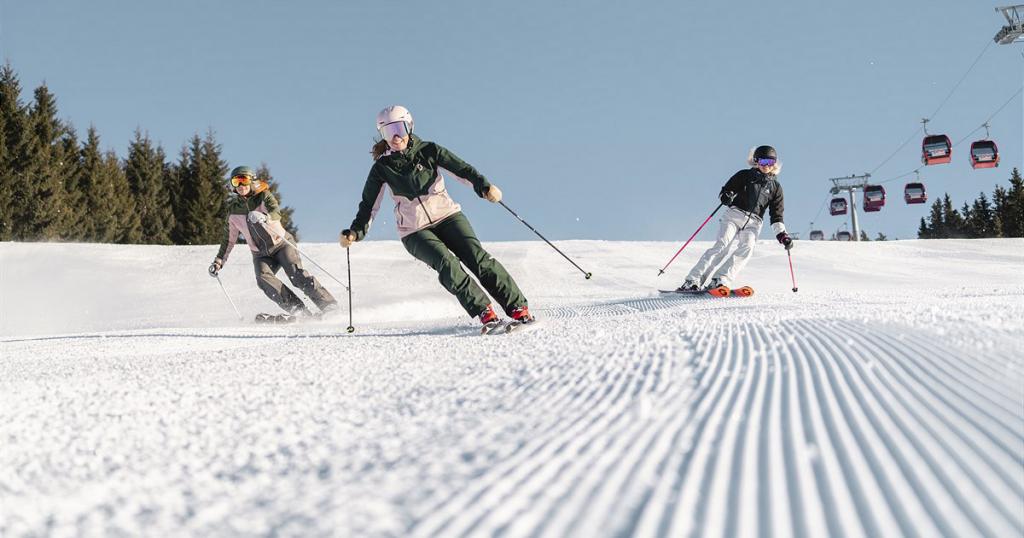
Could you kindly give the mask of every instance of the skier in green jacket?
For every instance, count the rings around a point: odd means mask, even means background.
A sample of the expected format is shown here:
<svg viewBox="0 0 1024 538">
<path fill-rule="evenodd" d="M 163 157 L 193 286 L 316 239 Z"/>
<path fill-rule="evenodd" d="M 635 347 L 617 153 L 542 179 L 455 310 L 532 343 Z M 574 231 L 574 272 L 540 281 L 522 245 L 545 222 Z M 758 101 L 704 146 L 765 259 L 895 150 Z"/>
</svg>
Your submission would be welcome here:
<svg viewBox="0 0 1024 538">
<path fill-rule="evenodd" d="M 211 276 L 216 276 L 226 261 L 236 242 L 239 234 L 243 235 L 252 255 L 257 284 L 263 292 L 289 314 L 310 314 L 303 301 L 274 275 L 280 269 L 284 269 L 291 282 L 308 296 L 323 313 L 337 308 L 337 301 L 309 272 L 303 269 L 299 253 L 293 246 L 295 240 L 280 223 L 279 203 L 270 191 L 266 182 L 258 180 L 255 170 L 247 166 L 238 166 L 231 171 L 231 181 L 234 193 L 227 203 L 227 219 L 225 234 L 215 259 L 208 269 Z"/>
<path fill-rule="evenodd" d="M 488 293 L 514 321 L 532 322 L 526 298 L 502 265 L 485 251 L 460 207 L 447 193 L 444 175 L 449 176 L 473 188 L 477 195 L 495 204 L 501 200 L 502 192 L 474 168 L 439 144 L 421 139 L 413 133 L 414 123 L 410 112 L 404 107 L 395 105 L 386 108 L 377 115 L 377 128 L 382 138 L 372 149 L 375 162 L 368 175 L 356 216 L 349 228 L 341 232 L 339 242 L 345 248 L 364 238 L 383 200 L 385 184 L 389 187 L 395 206 L 396 225 L 403 244 L 412 255 L 437 271 L 440 283 L 457 298 L 466 312 L 482 321 L 485 332 L 501 322 L 492 306 Z M 474 275 L 487 293 L 465 272 L 463 265 Z"/>
</svg>

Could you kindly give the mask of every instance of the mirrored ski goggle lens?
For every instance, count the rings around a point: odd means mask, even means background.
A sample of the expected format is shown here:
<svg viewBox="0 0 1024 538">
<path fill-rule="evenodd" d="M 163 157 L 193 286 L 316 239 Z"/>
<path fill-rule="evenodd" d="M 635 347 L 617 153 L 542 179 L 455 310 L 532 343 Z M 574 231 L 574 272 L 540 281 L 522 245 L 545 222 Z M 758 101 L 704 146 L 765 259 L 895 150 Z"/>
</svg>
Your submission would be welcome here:
<svg viewBox="0 0 1024 538">
<path fill-rule="evenodd" d="M 252 184 L 252 180 L 249 176 L 236 176 L 231 179 L 231 185 L 234 187 L 238 187 L 239 185 L 243 185 L 247 186 Z"/>
<path fill-rule="evenodd" d="M 775 164 L 776 163 L 776 159 L 772 158 L 760 158 L 762 159 L 757 159 L 757 164 L 760 166 L 771 166 Z"/>
<path fill-rule="evenodd" d="M 410 134 L 405 122 L 393 122 L 380 127 L 380 133 L 383 139 L 389 141 L 395 136 L 404 137 L 408 136 Z"/>
</svg>

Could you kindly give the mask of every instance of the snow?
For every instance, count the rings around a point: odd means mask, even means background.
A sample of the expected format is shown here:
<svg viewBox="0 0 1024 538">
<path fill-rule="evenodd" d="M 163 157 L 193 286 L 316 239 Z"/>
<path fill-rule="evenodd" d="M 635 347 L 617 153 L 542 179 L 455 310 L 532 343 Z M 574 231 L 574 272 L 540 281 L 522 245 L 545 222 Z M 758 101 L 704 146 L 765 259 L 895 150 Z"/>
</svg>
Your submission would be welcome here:
<svg viewBox="0 0 1024 538">
<path fill-rule="evenodd" d="M 0 244 L 0 536 L 45 535 L 528 536 L 914 535 L 1021 536 L 1024 523 L 1024 239 L 849 243 L 800 241 L 792 252 L 799 293 L 792 293 L 786 254 L 773 240 L 760 242 L 741 282 L 758 289 L 752 298 L 662 296 L 655 289 L 675 286 L 708 243 L 692 243 L 663 277 L 655 276 L 679 244 L 648 242 L 561 241 L 556 244 L 594 276 L 590 281 L 541 241 L 486 244 L 518 280 L 542 323 L 532 330 L 484 338 L 427 269 L 394 241 L 360 243 L 352 249 L 355 329 L 347 335 L 347 310 L 330 320 L 285 326 L 257 326 L 247 320 L 274 307 L 255 286 L 248 254 L 237 248 L 221 275 L 226 289 L 246 316 L 241 323 L 207 270 L 216 248 L 66 244 Z M 301 244 L 302 249 L 341 279 L 346 276 L 344 251 L 333 244 Z M 305 264 L 345 306 L 344 289 L 309 263 Z"/>
</svg>

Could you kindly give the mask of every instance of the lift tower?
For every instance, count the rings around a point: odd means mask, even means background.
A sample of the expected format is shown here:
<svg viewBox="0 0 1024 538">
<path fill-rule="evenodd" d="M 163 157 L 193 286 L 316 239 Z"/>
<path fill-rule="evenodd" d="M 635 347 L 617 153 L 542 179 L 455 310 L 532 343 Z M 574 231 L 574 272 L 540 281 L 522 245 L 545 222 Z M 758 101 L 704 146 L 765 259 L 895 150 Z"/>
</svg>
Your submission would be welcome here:
<svg viewBox="0 0 1024 538">
<path fill-rule="evenodd" d="M 1014 6 L 998 7 L 994 10 L 1001 12 L 1006 19 L 1008 24 L 1002 27 L 993 38 L 996 43 L 1003 45 L 1018 42 L 1024 42 L 1024 5 L 1016 5 Z"/>
<path fill-rule="evenodd" d="M 857 216 L 856 193 L 857 189 L 863 191 L 867 185 L 871 176 L 868 172 L 862 175 L 852 175 L 844 177 L 834 178 L 828 179 L 834 184 L 830 190 L 831 194 L 836 195 L 844 191 L 848 193 L 851 218 L 853 241 L 860 241 L 861 235 Z"/>
</svg>

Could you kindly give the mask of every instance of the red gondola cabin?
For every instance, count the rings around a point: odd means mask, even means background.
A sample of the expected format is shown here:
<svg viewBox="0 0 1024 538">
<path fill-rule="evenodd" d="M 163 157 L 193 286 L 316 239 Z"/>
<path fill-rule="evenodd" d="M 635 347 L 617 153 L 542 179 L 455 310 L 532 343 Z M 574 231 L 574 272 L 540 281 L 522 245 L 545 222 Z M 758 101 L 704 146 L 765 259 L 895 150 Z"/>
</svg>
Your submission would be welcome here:
<svg viewBox="0 0 1024 538">
<path fill-rule="evenodd" d="M 863 206 L 865 212 L 875 212 L 880 211 L 885 204 L 885 190 L 883 186 L 879 185 L 869 185 L 864 188 L 864 201 Z"/>
<path fill-rule="evenodd" d="M 990 168 L 997 167 L 999 163 L 999 158 L 998 149 L 994 141 L 990 140 L 980 140 L 973 143 L 972 142 L 970 156 L 972 168 Z"/>
<path fill-rule="evenodd" d="M 832 216 L 845 215 L 847 212 L 847 201 L 843 198 L 836 197 L 832 199 L 830 203 L 830 213 Z"/>
<path fill-rule="evenodd" d="M 951 161 L 952 145 L 948 135 L 929 135 L 924 138 L 922 144 L 922 162 L 926 165 L 931 165 L 948 163 Z"/>
<path fill-rule="evenodd" d="M 924 184 L 919 182 L 912 182 L 905 185 L 904 193 L 904 197 L 906 204 L 924 204 L 927 200 L 927 193 Z"/>
</svg>

